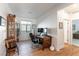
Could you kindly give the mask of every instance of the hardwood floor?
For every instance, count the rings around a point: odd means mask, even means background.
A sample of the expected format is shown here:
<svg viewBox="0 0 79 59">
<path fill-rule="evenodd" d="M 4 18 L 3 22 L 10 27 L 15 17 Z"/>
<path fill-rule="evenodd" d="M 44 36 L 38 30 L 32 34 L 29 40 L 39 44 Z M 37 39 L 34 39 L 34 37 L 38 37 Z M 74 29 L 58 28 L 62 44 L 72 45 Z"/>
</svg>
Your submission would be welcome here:
<svg viewBox="0 0 79 59">
<path fill-rule="evenodd" d="M 59 51 L 51 51 L 48 49 L 43 50 L 40 48 L 32 48 L 32 45 L 30 41 L 22 41 L 24 42 L 20 42 L 18 43 L 19 49 L 19 56 L 79 56 L 79 47 L 73 45 L 69 45 L 65 44 L 64 48 Z M 18 56 L 16 52 L 14 55 L 14 56 Z"/>
</svg>

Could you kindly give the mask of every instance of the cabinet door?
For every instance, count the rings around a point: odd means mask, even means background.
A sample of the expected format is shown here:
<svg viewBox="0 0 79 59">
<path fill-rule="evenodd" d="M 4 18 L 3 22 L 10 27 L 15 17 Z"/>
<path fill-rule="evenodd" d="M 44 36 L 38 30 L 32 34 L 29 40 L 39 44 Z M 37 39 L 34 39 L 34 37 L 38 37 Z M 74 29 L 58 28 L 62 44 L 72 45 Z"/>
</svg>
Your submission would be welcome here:
<svg viewBox="0 0 79 59">
<path fill-rule="evenodd" d="M 15 19 L 14 15 L 9 14 L 7 17 L 7 37 L 11 37 L 11 36 L 15 37 Z"/>
</svg>

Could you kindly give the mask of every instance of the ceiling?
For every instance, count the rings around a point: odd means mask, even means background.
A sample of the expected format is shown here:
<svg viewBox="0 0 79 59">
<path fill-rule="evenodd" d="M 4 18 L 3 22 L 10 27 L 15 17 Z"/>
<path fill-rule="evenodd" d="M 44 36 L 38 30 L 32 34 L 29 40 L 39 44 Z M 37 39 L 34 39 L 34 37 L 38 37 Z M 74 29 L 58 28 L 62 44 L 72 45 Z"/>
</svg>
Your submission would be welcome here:
<svg viewBox="0 0 79 59">
<path fill-rule="evenodd" d="M 79 12 L 79 4 L 73 4 L 65 8 L 65 11 L 69 13 L 74 13 L 72 14 Z"/>
<path fill-rule="evenodd" d="M 50 10 L 56 5 L 58 4 L 56 3 L 10 3 L 8 4 L 12 11 L 16 16 L 21 17 L 33 19 L 37 19 L 38 18 Z"/>
</svg>

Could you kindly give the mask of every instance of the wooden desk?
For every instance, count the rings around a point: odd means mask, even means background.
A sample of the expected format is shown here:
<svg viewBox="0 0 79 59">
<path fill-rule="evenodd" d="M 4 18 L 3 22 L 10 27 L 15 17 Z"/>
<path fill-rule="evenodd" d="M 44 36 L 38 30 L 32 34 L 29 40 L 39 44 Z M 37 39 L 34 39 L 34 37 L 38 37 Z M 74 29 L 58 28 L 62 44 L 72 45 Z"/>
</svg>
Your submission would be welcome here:
<svg viewBox="0 0 79 59">
<path fill-rule="evenodd" d="M 41 36 L 43 37 L 39 36 L 38 35 L 38 39 L 39 37 L 42 42 L 42 49 L 44 50 L 46 48 L 50 48 L 51 44 L 52 37 L 48 35 L 44 35 L 46 36 Z"/>
<path fill-rule="evenodd" d="M 43 50 L 46 48 L 50 48 L 51 44 L 51 41 L 52 37 L 47 35 L 48 36 L 44 36 L 43 38 L 43 42 L 42 47 L 43 45 Z"/>
</svg>

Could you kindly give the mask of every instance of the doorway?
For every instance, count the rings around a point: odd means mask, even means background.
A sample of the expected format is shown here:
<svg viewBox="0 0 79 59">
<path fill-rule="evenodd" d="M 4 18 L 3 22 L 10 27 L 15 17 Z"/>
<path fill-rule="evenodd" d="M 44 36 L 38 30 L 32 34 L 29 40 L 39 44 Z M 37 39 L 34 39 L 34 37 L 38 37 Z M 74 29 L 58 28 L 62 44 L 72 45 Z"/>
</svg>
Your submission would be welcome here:
<svg viewBox="0 0 79 59">
<path fill-rule="evenodd" d="M 71 34 L 71 23 L 68 19 L 64 19 L 63 24 L 65 25 L 63 26 L 64 32 L 64 43 L 67 44 L 72 44 L 71 36 L 70 32 Z"/>
</svg>

